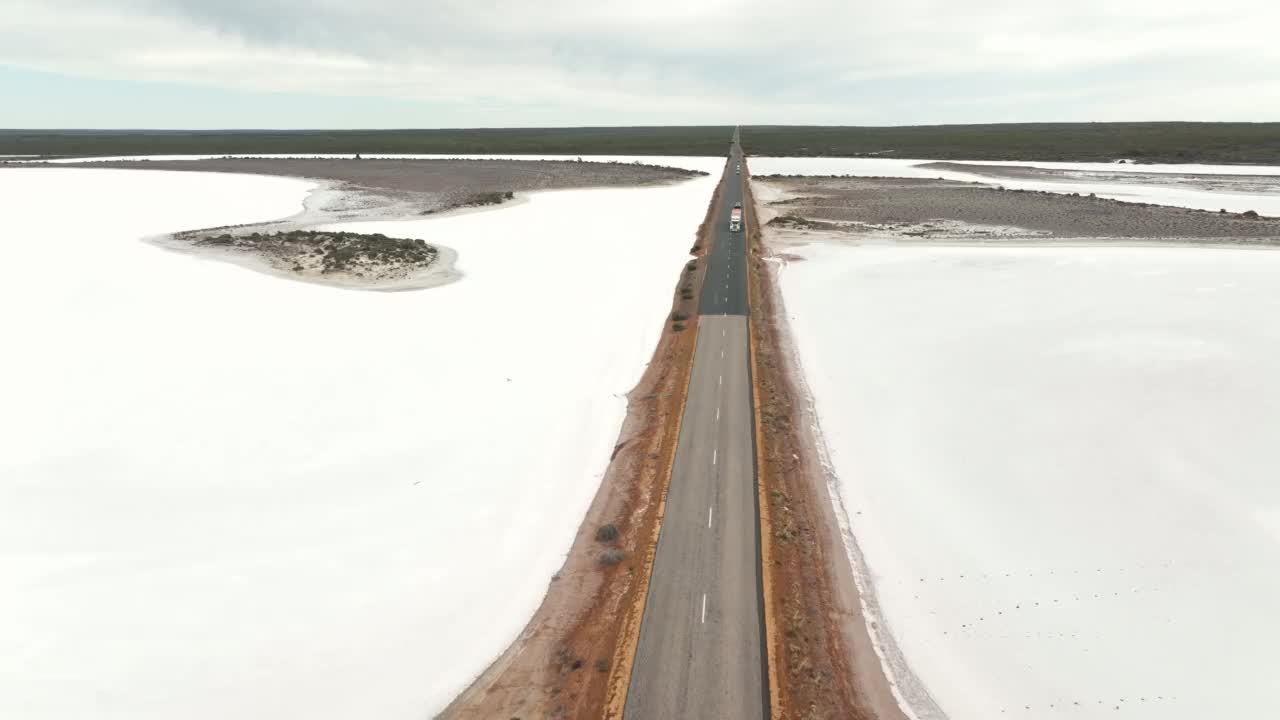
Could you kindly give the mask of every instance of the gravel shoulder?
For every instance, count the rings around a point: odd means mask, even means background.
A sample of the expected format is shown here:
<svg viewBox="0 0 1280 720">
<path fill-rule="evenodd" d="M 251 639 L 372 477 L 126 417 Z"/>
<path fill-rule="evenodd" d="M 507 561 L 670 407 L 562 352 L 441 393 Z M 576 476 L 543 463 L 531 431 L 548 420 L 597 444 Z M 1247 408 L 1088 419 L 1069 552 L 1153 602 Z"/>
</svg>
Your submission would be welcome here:
<svg viewBox="0 0 1280 720">
<path fill-rule="evenodd" d="M 774 718 L 844 718 L 850 720 L 908 720 L 900 701 L 901 683 L 912 683 L 910 676 L 890 677 L 885 668 L 895 649 L 884 642 L 873 620 L 876 600 L 873 588 L 860 583 L 850 559 L 859 556 L 823 445 L 816 414 L 794 347 L 777 275 L 779 264 L 786 261 L 785 246 L 776 242 L 779 230 L 766 224 L 778 215 L 772 204 L 787 198 L 776 186 L 750 179 L 747 226 L 751 237 L 752 356 L 757 418 L 762 548 L 769 633 L 770 675 Z"/>
</svg>

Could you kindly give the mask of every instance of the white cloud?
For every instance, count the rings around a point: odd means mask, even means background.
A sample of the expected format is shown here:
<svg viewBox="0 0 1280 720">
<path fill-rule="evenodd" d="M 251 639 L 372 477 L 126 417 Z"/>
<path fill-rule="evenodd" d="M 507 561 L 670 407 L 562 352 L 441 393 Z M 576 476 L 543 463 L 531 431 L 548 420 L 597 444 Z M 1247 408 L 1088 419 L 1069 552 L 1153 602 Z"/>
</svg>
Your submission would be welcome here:
<svg viewBox="0 0 1280 720">
<path fill-rule="evenodd" d="M 1075 0 L 1071 3 L 911 0 L 875 3 L 802 0 L 762 5 L 741 0 L 654 0 L 649 2 L 400 0 L 264 0 L 253 3 L 206 0 L 0 0 L 0 64 L 109 78 L 156 80 L 239 89 L 285 91 L 332 96 L 371 96 L 452 103 L 483 101 L 491 105 L 558 107 L 565 120 L 666 113 L 671 122 L 913 122 L 982 120 L 970 97 L 993 97 L 998 104 L 1035 95 L 1020 119 L 1128 117 L 1134 119 L 1273 119 L 1280 115 L 1280 96 L 1240 95 L 1219 88 L 1265 89 L 1280 60 L 1280 45 L 1269 36 L 1280 21 L 1280 5 L 1264 0 L 1225 0 L 1209 5 L 1181 0 Z M 1186 102 L 1198 93 L 1213 94 L 1214 104 Z"/>
</svg>

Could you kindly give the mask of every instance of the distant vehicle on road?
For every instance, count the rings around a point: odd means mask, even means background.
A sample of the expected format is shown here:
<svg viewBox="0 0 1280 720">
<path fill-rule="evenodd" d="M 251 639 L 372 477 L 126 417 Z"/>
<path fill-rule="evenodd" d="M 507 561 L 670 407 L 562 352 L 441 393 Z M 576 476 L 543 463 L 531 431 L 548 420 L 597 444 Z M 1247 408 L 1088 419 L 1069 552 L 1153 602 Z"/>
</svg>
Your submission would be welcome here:
<svg viewBox="0 0 1280 720">
<path fill-rule="evenodd" d="M 742 218 L 743 214 L 741 203 L 735 203 L 734 207 L 731 209 L 730 220 L 730 232 L 737 232 L 741 230 Z"/>
</svg>

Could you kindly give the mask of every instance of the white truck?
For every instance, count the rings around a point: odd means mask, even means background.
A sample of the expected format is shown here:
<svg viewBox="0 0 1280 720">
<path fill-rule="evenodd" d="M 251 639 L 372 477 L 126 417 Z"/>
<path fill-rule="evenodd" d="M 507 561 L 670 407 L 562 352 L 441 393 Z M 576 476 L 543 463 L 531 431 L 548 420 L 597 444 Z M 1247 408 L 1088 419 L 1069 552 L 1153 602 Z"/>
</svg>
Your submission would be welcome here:
<svg viewBox="0 0 1280 720">
<path fill-rule="evenodd" d="M 743 213 L 741 203 L 735 203 L 730 214 L 730 232 L 737 232 L 741 231 Z"/>
</svg>

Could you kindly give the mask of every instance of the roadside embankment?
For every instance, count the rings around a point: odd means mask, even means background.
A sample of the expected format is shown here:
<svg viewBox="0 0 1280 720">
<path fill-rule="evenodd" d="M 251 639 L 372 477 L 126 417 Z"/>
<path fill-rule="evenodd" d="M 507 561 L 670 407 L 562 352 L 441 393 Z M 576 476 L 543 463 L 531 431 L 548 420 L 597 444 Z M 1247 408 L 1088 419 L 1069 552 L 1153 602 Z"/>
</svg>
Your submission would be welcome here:
<svg viewBox="0 0 1280 720">
<path fill-rule="evenodd" d="M 747 225 L 750 239 L 751 347 L 757 430 L 763 576 L 773 718 L 780 720 L 828 718 L 846 720 L 905 720 L 868 631 L 858 587 L 846 552 L 846 540 L 828 467 L 821 452 L 812 405 L 788 335 L 785 310 L 773 269 L 775 261 L 758 220 L 771 215 L 756 204 L 753 181 L 747 176 Z"/>
</svg>

